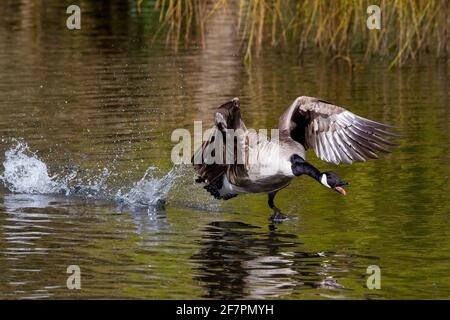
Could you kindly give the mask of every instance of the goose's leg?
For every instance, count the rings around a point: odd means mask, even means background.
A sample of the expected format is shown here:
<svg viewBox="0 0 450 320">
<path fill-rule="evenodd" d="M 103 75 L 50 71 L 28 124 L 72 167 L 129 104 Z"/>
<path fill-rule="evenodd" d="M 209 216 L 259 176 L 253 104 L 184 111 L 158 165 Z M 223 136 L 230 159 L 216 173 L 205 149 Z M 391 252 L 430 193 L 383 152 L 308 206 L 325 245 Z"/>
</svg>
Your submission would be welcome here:
<svg viewBox="0 0 450 320">
<path fill-rule="evenodd" d="M 281 213 L 280 209 L 275 206 L 274 201 L 275 196 L 277 192 L 278 191 L 275 191 L 268 193 L 268 203 L 269 207 L 273 210 L 273 214 L 270 218 L 270 220 L 275 221 L 279 221 L 284 220 L 288 218 L 286 215 Z"/>
</svg>

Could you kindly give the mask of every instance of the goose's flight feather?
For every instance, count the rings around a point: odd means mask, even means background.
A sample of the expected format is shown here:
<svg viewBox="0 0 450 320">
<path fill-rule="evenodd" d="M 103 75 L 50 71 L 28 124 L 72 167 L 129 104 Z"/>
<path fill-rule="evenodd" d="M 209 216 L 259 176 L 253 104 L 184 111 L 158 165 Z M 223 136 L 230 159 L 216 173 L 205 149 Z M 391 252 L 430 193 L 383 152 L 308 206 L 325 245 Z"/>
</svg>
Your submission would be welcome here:
<svg viewBox="0 0 450 320">
<path fill-rule="evenodd" d="M 214 122 L 214 126 L 208 140 L 204 142 L 201 147 L 194 153 L 192 160 L 194 164 L 194 168 L 201 179 L 208 183 L 210 183 L 226 174 L 230 181 L 233 182 L 238 179 L 244 178 L 247 174 L 243 165 L 238 163 L 236 158 L 233 163 L 221 163 L 223 164 L 212 163 L 204 157 L 212 152 L 213 156 L 217 152 L 223 152 L 223 158 L 225 161 L 226 153 L 226 146 L 237 147 L 233 144 L 226 144 L 226 138 L 227 130 L 232 130 L 236 133 L 244 136 L 247 129 L 241 117 L 239 98 L 234 99 L 218 107 L 215 113 Z M 223 146 L 223 150 L 214 150 L 218 146 Z M 222 139 L 221 143 L 215 143 L 217 139 Z M 238 153 L 234 152 L 232 154 L 236 155 Z"/>
<path fill-rule="evenodd" d="M 398 135 L 384 131 L 392 126 L 373 121 L 359 116 L 343 108 L 313 97 L 302 96 L 297 98 L 280 118 L 278 126 L 280 133 L 280 140 L 287 136 L 302 144 L 306 149 L 311 148 L 321 160 L 337 164 L 342 163 L 363 162 L 370 158 L 378 158 L 376 151 L 389 152 L 384 146 L 396 146 L 397 144 L 387 140 L 382 136 L 398 137 Z"/>
</svg>

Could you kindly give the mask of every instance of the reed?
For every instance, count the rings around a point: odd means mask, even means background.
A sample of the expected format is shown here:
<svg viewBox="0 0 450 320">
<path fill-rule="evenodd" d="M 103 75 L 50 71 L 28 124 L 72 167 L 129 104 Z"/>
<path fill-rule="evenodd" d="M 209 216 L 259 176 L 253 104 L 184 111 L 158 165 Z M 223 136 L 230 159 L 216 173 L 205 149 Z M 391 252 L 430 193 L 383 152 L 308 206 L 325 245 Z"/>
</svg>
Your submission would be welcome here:
<svg viewBox="0 0 450 320">
<path fill-rule="evenodd" d="M 212 1 L 203 0 L 156 0 L 155 9 L 159 11 L 160 31 L 166 29 L 166 40 L 177 50 L 180 41 L 189 42 L 191 35 L 195 35 L 203 45 L 207 26 L 206 22 L 219 9 L 227 10 L 237 20 L 230 20 L 236 27 L 237 34 L 242 41 L 243 60 L 248 63 L 268 48 L 280 48 L 287 51 L 294 47 L 301 54 L 308 50 L 316 50 L 333 60 L 342 59 L 353 65 L 354 53 L 364 53 L 366 59 L 375 56 L 390 58 L 389 67 L 404 65 L 407 61 L 415 59 L 422 52 L 430 52 L 439 57 L 448 57 L 449 49 L 449 1 L 445 0 L 382 0 L 378 1 L 381 11 L 381 30 L 369 30 L 366 25 L 367 14 L 365 9 L 374 2 L 370 0 L 335 0 L 331 1 L 315 0 L 219 0 Z"/>
</svg>

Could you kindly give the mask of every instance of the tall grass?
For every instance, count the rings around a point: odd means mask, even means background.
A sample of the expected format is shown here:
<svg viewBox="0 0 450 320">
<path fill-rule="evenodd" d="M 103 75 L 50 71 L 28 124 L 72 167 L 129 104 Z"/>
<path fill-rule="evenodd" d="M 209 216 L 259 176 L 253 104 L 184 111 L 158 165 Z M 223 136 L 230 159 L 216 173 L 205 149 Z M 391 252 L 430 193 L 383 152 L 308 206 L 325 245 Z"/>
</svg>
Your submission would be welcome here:
<svg viewBox="0 0 450 320">
<path fill-rule="evenodd" d="M 189 41 L 191 35 L 195 35 L 203 43 L 207 26 L 206 22 L 217 10 L 222 9 L 238 20 L 230 19 L 230 23 L 235 23 L 237 33 L 242 41 L 243 60 L 249 62 L 263 51 L 272 48 L 290 49 L 294 47 L 301 54 L 308 50 L 317 50 L 331 59 L 342 59 L 352 64 L 353 53 L 364 52 L 366 57 L 377 56 L 390 58 L 390 66 L 400 66 L 410 59 L 414 59 L 422 52 L 431 52 L 440 57 L 448 57 L 449 49 L 449 0 L 443 0 L 332 0 L 214 0 L 156 0 L 155 7 L 160 13 L 160 31 L 165 29 L 167 41 L 173 44 L 176 50 L 181 41 Z M 373 3 L 381 7 L 381 30 L 371 30 L 366 27 L 367 7 Z"/>
</svg>

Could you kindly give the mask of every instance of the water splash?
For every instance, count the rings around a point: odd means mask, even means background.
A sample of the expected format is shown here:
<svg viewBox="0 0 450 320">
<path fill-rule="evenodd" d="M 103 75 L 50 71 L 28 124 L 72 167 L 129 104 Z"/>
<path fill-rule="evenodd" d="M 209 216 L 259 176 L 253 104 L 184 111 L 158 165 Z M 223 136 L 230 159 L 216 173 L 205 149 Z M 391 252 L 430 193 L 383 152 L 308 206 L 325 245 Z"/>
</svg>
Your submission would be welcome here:
<svg viewBox="0 0 450 320">
<path fill-rule="evenodd" d="M 70 181 L 75 181 L 75 187 L 70 188 L 70 194 L 82 196 L 87 198 L 106 199 L 110 198 L 110 191 L 107 183 L 109 178 L 113 175 L 111 171 L 107 168 L 103 168 L 100 173 L 93 174 L 91 171 L 86 171 L 87 176 L 83 177 L 78 177 L 77 179 L 69 180 Z"/>
<path fill-rule="evenodd" d="M 73 169 L 66 173 L 50 175 L 47 165 L 36 154 L 31 151 L 26 143 L 18 142 L 15 146 L 5 152 L 4 171 L 0 176 L 0 181 L 10 192 L 24 194 L 62 194 L 68 196 L 80 196 L 88 198 L 119 201 L 130 205 L 151 206 L 160 206 L 166 201 L 169 192 L 179 174 L 179 170 L 174 168 L 164 175 L 160 174 L 158 169 L 154 167 L 148 168 L 143 177 L 130 188 L 127 192 L 114 190 L 113 186 L 108 186 L 108 179 L 113 173 L 107 168 L 102 169 L 100 174 L 93 174 L 86 170 L 84 178 L 80 171 Z"/>
<path fill-rule="evenodd" d="M 62 190 L 67 193 L 68 189 L 64 181 L 58 181 L 58 176 L 49 176 L 47 165 L 37 157 L 37 155 L 30 151 L 27 144 L 19 141 L 16 146 L 5 152 L 5 160 L 3 163 L 4 171 L 2 175 L 0 175 L 0 181 L 12 192 L 16 193 L 39 194 L 47 194 L 60 192 Z"/>
<path fill-rule="evenodd" d="M 142 178 L 137 182 L 133 186 L 127 193 L 123 194 L 121 189 L 116 193 L 116 199 L 127 204 L 150 206 L 160 206 L 164 204 L 168 196 L 170 190 L 179 174 L 175 167 L 172 169 L 165 175 L 159 178 L 155 177 L 155 173 L 159 171 L 156 167 L 149 167 Z"/>
</svg>

